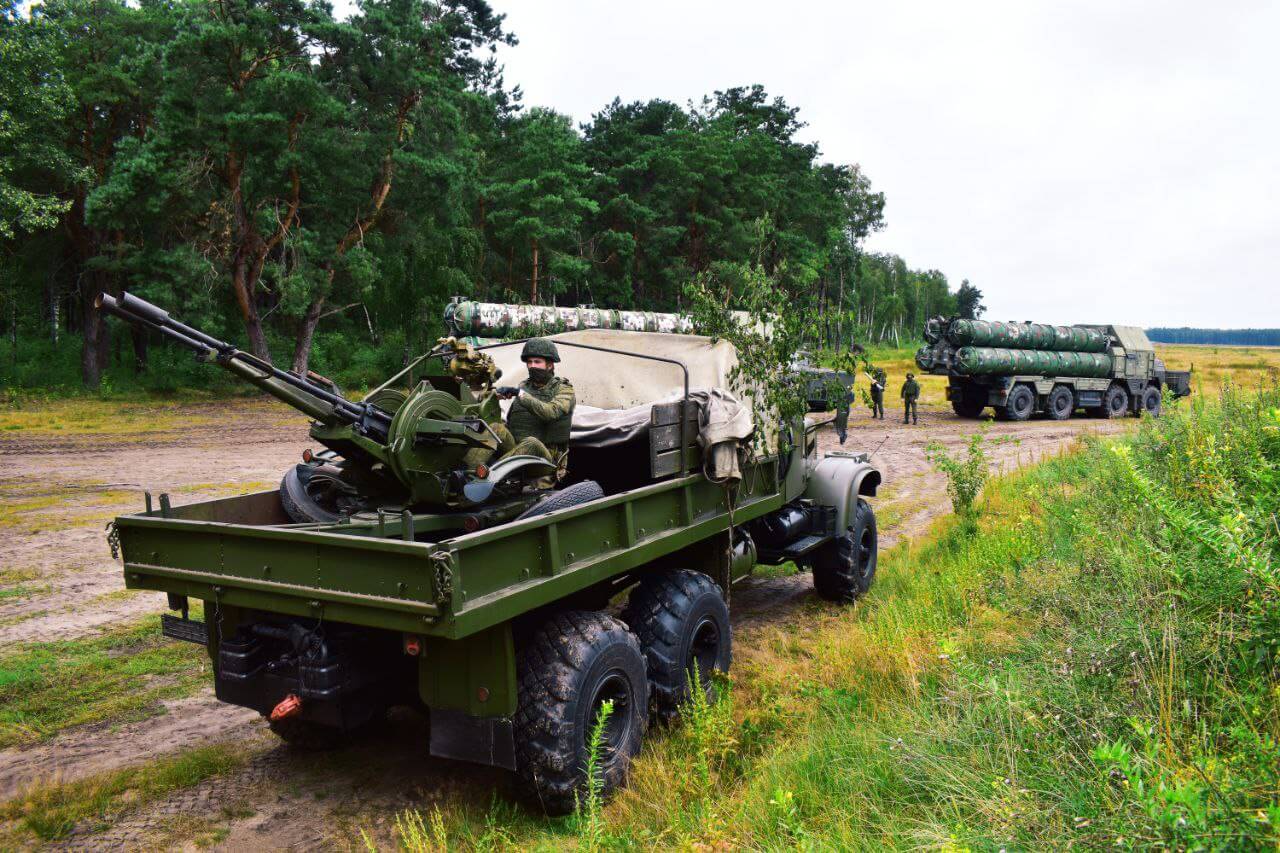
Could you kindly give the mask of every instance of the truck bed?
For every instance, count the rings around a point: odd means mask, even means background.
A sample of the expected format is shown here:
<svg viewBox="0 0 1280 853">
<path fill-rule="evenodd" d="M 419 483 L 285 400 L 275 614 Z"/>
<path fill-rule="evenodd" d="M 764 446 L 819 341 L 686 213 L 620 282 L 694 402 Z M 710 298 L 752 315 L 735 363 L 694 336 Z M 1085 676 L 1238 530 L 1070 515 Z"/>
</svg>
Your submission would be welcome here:
<svg viewBox="0 0 1280 853">
<path fill-rule="evenodd" d="M 228 605 L 454 639 L 466 637 L 729 529 L 730 519 L 725 490 L 698 473 L 654 483 L 571 508 L 436 541 L 425 538 L 439 516 L 355 518 L 349 525 L 289 525 L 275 490 L 170 508 L 165 499 L 160 509 L 117 518 L 114 526 L 125 558 L 124 571 L 127 588 L 156 590 Z M 778 459 L 770 457 L 744 470 L 732 521 L 741 524 L 782 506 L 783 497 L 775 487 Z"/>
</svg>

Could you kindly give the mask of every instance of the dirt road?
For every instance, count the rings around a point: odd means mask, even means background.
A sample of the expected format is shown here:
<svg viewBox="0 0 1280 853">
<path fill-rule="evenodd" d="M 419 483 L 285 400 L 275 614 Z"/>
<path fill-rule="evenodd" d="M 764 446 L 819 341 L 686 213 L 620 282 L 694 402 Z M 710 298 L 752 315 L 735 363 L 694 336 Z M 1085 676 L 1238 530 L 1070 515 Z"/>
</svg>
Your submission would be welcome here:
<svg viewBox="0 0 1280 853">
<path fill-rule="evenodd" d="M 191 408 L 199 426 L 133 435 L 0 435 L 2 523 L 8 529 L 0 541 L 0 569 L 26 577 L 29 594 L 0 599 L 0 645 L 94 635 L 112 624 L 163 612 L 161 595 L 121 593 L 119 568 L 107 551 L 102 525 L 114 515 L 141 505 L 143 490 L 171 492 L 177 504 L 252 488 L 271 488 L 307 444 L 306 427 L 285 408 L 269 401 L 243 401 Z M 159 846 L 186 841 L 201 833 L 229 848 L 318 847 L 359 842 L 359 826 L 375 828 L 403 807 L 428 805 L 442 790 L 471 788 L 486 802 L 494 785 L 503 785 L 502 773 L 427 757 L 419 719 L 408 716 L 366 742 L 329 756 L 300 758 L 278 747 L 252 713 L 218 703 L 207 693 L 171 703 L 151 720 L 68 730 L 36 746 L 0 752 L 0 802 L 39 779 L 70 780 L 136 764 L 201 743 L 240 740 L 252 754 L 245 769 L 176 793 L 165 800 L 74 831 L 72 846 Z M 977 427 L 944 411 L 925 409 L 918 427 L 854 416 L 845 449 L 874 451 L 886 483 L 877 504 L 883 549 L 924 531 L 933 519 L 950 511 L 943 478 L 924 460 L 924 445 L 934 440 L 955 451 Z M 1131 427 L 1132 421 L 1075 420 L 1067 422 L 991 423 L 988 435 L 1008 439 L 989 448 L 993 469 L 1008 471 L 1062 451 L 1084 432 L 1113 432 Z M 786 620 L 812 593 L 807 574 L 755 581 L 732 593 L 739 644 L 752 642 L 752 622 Z M 820 451 L 839 447 L 829 426 L 819 434 Z"/>
</svg>

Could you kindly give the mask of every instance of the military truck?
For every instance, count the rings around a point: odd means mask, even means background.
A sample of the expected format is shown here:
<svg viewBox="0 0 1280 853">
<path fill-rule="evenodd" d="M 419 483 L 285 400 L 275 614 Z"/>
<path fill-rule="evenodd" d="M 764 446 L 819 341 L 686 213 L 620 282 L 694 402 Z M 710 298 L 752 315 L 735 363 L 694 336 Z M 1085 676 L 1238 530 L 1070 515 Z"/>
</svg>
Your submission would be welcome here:
<svg viewBox="0 0 1280 853">
<path fill-rule="evenodd" d="M 1190 372 L 1167 370 L 1142 328 L 1110 325 L 1054 326 L 1028 322 L 1006 322 L 937 317 L 928 320 L 925 329 L 926 344 L 916 353 L 916 363 L 923 371 L 948 377 L 947 397 L 958 416 L 977 419 L 990 406 L 999 420 L 1023 421 L 1040 412 L 1053 420 L 1066 420 L 1080 410 L 1095 417 L 1112 418 L 1143 414 L 1159 416 L 1166 394 L 1179 398 L 1190 393 Z"/>
<path fill-rule="evenodd" d="M 600 775 L 606 793 L 621 784 L 651 722 L 673 719 L 692 682 L 710 689 L 732 660 L 731 593 L 759 564 L 793 563 L 810 570 L 819 596 L 848 603 L 870 589 L 877 563 L 876 517 L 869 503 L 882 478 L 865 453 L 816 453 L 815 424 L 753 424 L 761 439 L 757 453 L 729 446 L 739 474 L 720 478 L 698 442 L 711 397 L 726 386 L 737 357 L 730 343 L 693 336 L 592 329 L 556 334 L 561 374 L 573 381 L 578 400 L 565 477 L 548 491 L 546 464 L 485 457 L 486 435 L 499 417 L 492 380 L 520 380 L 519 340 L 474 350 L 450 337 L 361 400 L 349 400 L 321 378 L 283 372 L 127 294 L 103 301 L 103 310 L 171 338 L 313 417 L 311 436 L 327 449 L 303 452 L 304 475 L 286 476 L 281 488 L 175 507 L 167 494 L 114 521 L 109 539 L 122 558 L 126 587 L 167 593 L 166 635 L 206 646 L 218 699 L 256 709 L 287 744 L 300 749 L 325 748 L 380 722 L 389 707 L 413 705 L 429 716 L 429 754 L 507 768 L 528 800 L 552 815 L 571 811 L 584 788 L 589 733 L 609 702 Z"/>
</svg>

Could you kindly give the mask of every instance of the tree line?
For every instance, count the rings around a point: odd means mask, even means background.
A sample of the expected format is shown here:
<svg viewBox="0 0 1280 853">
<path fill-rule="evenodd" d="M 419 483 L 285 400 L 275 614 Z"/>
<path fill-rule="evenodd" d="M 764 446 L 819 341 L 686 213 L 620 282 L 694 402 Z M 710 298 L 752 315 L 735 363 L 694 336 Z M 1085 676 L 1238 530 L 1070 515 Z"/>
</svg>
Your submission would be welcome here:
<svg viewBox="0 0 1280 853">
<path fill-rule="evenodd" d="M 1155 327 L 1147 330 L 1148 337 L 1155 342 L 1175 344 L 1194 344 L 1240 346 L 1280 346 L 1280 329 L 1216 329 L 1181 327 Z"/>
<path fill-rule="evenodd" d="M 497 60 L 497 48 L 517 41 L 485 0 L 365 0 L 350 19 L 336 20 L 327 4 L 300 0 L 48 0 L 24 12 L 14 0 L 0 0 L 0 325 L 13 351 L 0 361 L 0 383 L 40 384 L 73 358 L 82 384 L 96 388 L 105 368 L 147 371 L 154 360 L 146 332 L 113 330 L 93 307 L 96 295 L 130 290 L 292 369 L 387 371 L 440 334 L 439 313 L 449 297 L 681 311 L 689 282 L 720 265 L 751 256 L 813 312 L 814 345 L 913 340 L 931 314 L 981 311 L 980 292 L 966 283 L 954 293 L 942 272 L 914 270 L 900 257 L 863 251 L 864 238 L 884 225 L 885 200 L 857 165 L 825 163 L 817 145 L 802 140 L 798 110 L 758 85 L 720 90 L 694 103 L 612 101 L 581 125 L 550 109 L 524 107 Z"/>
</svg>

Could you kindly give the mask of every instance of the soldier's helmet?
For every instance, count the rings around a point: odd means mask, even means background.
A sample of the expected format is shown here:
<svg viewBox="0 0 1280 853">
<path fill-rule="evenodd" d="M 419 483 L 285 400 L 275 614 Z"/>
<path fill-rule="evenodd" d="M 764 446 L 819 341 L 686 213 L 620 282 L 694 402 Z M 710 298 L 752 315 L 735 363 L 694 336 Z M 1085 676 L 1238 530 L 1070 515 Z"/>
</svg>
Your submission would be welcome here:
<svg viewBox="0 0 1280 853">
<path fill-rule="evenodd" d="M 560 358 L 555 343 L 546 338 L 531 338 L 525 342 L 521 355 L 521 360 L 526 362 L 531 358 L 543 358 L 552 362 L 559 362 Z"/>
<path fill-rule="evenodd" d="M 914 373 L 907 373 L 907 379 L 913 379 L 914 377 Z"/>
</svg>

